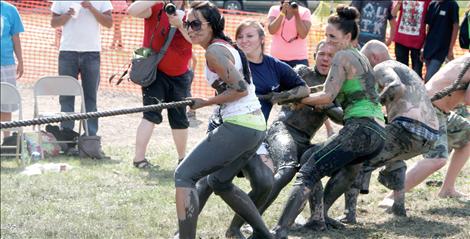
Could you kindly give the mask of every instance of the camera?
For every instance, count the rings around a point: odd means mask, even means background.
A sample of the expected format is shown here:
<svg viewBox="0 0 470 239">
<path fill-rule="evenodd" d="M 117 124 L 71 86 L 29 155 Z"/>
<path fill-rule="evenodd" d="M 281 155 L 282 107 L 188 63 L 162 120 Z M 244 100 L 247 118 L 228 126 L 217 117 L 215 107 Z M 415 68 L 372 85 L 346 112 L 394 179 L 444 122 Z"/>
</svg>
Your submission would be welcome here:
<svg viewBox="0 0 470 239">
<path fill-rule="evenodd" d="M 297 6 L 299 6 L 297 2 L 293 1 L 289 1 L 288 4 L 289 2 L 290 7 L 295 9 L 299 7 Z M 281 6 L 284 2 L 285 1 L 281 1 Z M 282 5 L 281 8 L 282 10 Z"/>
<path fill-rule="evenodd" d="M 289 2 L 289 4 L 292 8 L 296 9 L 294 8 L 298 8 L 298 3 L 294 1 L 290 1 L 292 2 Z"/>
<path fill-rule="evenodd" d="M 166 3 L 164 7 L 164 11 L 169 15 L 173 15 L 175 14 L 177 9 L 176 7 L 173 3 L 169 2 L 167 3 Z"/>
</svg>

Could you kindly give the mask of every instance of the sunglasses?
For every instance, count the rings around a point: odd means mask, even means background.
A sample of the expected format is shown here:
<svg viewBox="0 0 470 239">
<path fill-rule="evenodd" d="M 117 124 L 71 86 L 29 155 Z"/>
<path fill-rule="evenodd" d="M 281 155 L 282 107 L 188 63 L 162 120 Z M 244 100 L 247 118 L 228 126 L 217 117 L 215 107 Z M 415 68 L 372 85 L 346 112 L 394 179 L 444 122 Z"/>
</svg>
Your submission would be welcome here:
<svg viewBox="0 0 470 239">
<path fill-rule="evenodd" d="M 196 20 L 188 22 L 189 21 L 184 22 L 184 26 L 186 29 L 187 31 L 190 27 L 193 31 L 200 31 L 202 27 L 203 24 L 207 24 L 209 22 L 203 22 L 198 19 L 196 19 Z"/>
</svg>

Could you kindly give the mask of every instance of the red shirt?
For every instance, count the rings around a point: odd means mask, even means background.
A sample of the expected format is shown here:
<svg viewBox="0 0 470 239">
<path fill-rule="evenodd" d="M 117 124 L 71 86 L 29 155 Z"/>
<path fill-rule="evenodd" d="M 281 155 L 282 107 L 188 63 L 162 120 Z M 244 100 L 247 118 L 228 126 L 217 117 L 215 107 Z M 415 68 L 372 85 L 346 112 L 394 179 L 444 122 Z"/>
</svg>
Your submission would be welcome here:
<svg viewBox="0 0 470 239">
<path fill-rule="evenodd" d="M 421 49 L 424 43 L 425 37 L 426 36 L 425 29 L 425 16 L 427 12 L 428 6 L 432 0 L 404 0 L 400 8 L 400 15 L 397 24 L 394 40 L 395 42 L 410 48 Z"/>
<path fill-rule="evenodd" d="M 189 70 L 188 65 L 192 55 L 192 47 L 191 43 L 187 41 L 179 30 L 176 30 L 175 34 L 167 50 L 165 55 L 160 62 L 158 66 L 158 70 L 161 71 L 170 76 L 178 76 L 183 74 Z M 168 17 L 162 9 L 163 7 L 163 2 L 152 6 L 152 16 L 145 20 L 144 25 L 144 32 L 143 47 L 149 47 L 152 33 L 154 33 L 154 37 L 151 48 L 157 51 L 162 47 L 169 32 L 169 28 L 170 26 Z M 161 11 L 160 23 L 156 29 L 159 12 Z"/>
</svg>

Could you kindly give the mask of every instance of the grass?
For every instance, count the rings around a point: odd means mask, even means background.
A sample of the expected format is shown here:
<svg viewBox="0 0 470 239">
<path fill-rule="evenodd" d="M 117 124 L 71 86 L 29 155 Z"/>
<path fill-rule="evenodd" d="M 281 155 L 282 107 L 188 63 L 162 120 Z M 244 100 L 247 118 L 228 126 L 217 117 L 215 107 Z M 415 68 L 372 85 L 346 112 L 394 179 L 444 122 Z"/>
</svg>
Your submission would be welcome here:
<svg viewBox="0 0 470 239">
<path fill-rule="evenodd" d="M 176 222 L 173 179 L 173 171 L 176 157 L 170 153 L 159 154 L 151 149 L 149 154 L 158 155 L 154 162 L 160 164 L 158 169 L 147 171 L 140 171 L 133 168 L 129 160 L 133 151 L 131 147 L 122 148 L 105 148 L 106 152 L 112 152 L 113 161 L 80 160 L 76 158 L 60 157 L 45 161 L 68 163 L 73 167 L 70 171 L 29 176 L 19 174 L 22 168 L 17 168 L 14 160 L 3 158 L 1 162 L 1 238 L 171 238 L 177 227 Z M 437 188 L 421 186 L 407 195 L 408 218 L 395 218 L 378 209 L 377 204 L 387 191 L 373 179 L 371 187 L 371 194 L 360 197 L 358 205 L 358 225 L 348 227 L 344 230 L 332 230 L 321 233 L 292 232 L 292 238 L 470 238 L 470 203 L 451 199 L 441 199 L 436 196 Z M 229 208 L 217 197 L 212 196 L 200 217 L 198 227 L 198 237 L 203 238 L 222 238 L 233 214 Z M 263 217 L 270 228 L 276 223 L 288 193 L 288 187 Z M 458 179 L 460 190 L 470 193 L 469 165 Z M 332 207 L 331 215 L 338 216 L 342 213 L 342 198 Z M 248 182 L 243 179 L 236 179 L 235 183 L 248 191 Z M 432 176 L 441 180 L 442 175 Z M 307 217 L 308 209 L 302 213 Z"/>
</svg>

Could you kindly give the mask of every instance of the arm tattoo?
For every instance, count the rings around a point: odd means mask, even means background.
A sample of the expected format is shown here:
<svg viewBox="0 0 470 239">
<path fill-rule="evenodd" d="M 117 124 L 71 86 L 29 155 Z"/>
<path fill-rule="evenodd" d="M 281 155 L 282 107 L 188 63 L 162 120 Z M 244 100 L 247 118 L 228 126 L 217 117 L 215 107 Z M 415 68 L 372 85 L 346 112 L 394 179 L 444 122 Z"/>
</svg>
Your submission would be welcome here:
<svg viewBox="0 0 470 239">
<path fill-rule="evenodd" d="M 221 80 L 227 84 L 227 88 L 234 90 L 238 92 L 244 92 L 248 89 L 247 82 L 243 79 L 243 75 L 238 71 L 236 69 L 233 62 L 232 56 L 226 48 L 222 46 L 212 46 L 207 49 L 206 56 L 207 61 L 210 66 L 219 76 Z"/>
<path fill-rule="evenodd" d="M 348 64 L 349 59 L 349 55 L 345 52 L 338 52 L 333 59 L 331 67 L 326 80 L 324 84 L 324 92 L 329 95 L 330 99 L 335 99 L 341 88 L 347 76 L 346 72 L 348 67 L 350 67 L 349 62 Z"/>
<path fill-rule="evenodd" d="M 453 84 L 448 87 L 445 88 L 438 92 L 433 96 L 431 97 L 431 101 L 435 101 L 443 98 L 449 95 L 453 92 L 459 90 L 464 90 L 468 88 L 469 84 L 469 82 L 463 83 L 462 81 L 465 74 L 470 67 L 470 60 L 468 60 L 464 62 L 464 66 L 458 76 L 456 80 Z"/>
<path fill-rule="evenodd" d="M 281 103 L 279 104 L 292 102 L 308 96 L 309 94 L 309 89 L 305 86 L 302 85 L 285 91 L 279 92 L 273 92 L 273 95 L 271 99 L 271 102 L 276 103 Z"/>
</svg>

